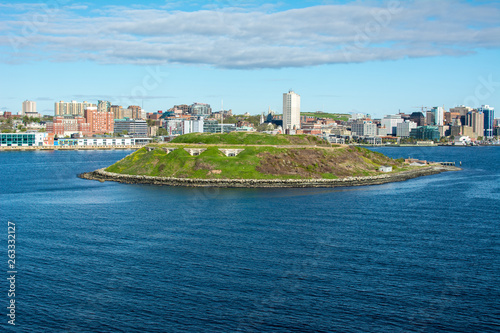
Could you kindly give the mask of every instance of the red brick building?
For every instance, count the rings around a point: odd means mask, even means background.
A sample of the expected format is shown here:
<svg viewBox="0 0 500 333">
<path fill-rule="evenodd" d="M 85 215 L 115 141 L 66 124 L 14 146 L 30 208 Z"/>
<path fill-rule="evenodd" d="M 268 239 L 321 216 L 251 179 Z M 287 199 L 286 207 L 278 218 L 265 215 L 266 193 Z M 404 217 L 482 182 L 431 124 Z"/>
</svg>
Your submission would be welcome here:
<svg viewBox="0 0 500 333">
<path fill-rule="evenodd" d="M 55 116 L 52 122 L 47 122 L 46 127 L 47 134 L 48 133 L 56 134 L 60 136 L 63 136 L 79 132 L 84 136 L 87 136 L 92 134 L 90 130 L 90 125 L 84 117 L 78 116 Z"/>
<path fill-rule="evenodd" d="M 91 134 L 98 134 L 113 133 L 114 129 L 114 116 L 113 112 L 98 112 L 96 107 L 87 107 L 84 112 L 86 121 L 89 125 Z"/>
</svg>

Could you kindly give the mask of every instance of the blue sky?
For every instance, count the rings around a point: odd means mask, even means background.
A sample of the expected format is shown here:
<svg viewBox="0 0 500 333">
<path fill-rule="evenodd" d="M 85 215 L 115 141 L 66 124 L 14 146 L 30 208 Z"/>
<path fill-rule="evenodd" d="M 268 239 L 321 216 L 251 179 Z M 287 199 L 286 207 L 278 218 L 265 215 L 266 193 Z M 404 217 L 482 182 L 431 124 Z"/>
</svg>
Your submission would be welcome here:
<svg viewBox="0 0 500 333">
<path fill-rule="evenodd" d="M 499 108 L 500 104 L 500 5 L 499 1 L 435 1 L 425 0 L 403 1 L 283 1 L 276 4 L 262 1 L 147 1 L 139 5 L 131 1 L 86 1 L 50 0 L 46 2 L 0 2 L 0 111 L 19 111 L 24 100 L 36 100 L 39 113 L 53 114 L 54 101 L 95 101 L 102 99 L 126 107 L 133 104 L 143 105 L 148 112 L 167 109 L 176 104 L 210 103 L 214 109 L 220 109 L 222 99 L 226 108 L 238 113 L 258 114 L 270 108 L 281 113 L 282 93 L 291 89 L 300 94 L 303 111 L 362 112 L 377 117 L 392 113 L 416 111 L 418 106 L 444 106 L 448 108 L 463 104 L 475 107 L 486 104 Z"/>
</svg>

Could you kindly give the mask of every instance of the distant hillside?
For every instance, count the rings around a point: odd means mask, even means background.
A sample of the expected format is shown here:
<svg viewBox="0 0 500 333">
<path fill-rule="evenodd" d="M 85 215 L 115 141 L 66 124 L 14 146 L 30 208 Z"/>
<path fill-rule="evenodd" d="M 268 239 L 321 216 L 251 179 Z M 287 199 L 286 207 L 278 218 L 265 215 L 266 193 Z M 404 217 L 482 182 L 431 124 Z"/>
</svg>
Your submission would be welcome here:
<svg viewBox="0 0 500 333">
<path fill-rule="evenodd" d="M 325 118 L 343 121 L 348 121 L 348 120 L 350 116 L 349 114 L 337 114 L 321 112 L 301 112 L 301 116 L 307 116 L 319 118 Z"/>
<path fill-rule="evenodd" d="M 381 154 L 362 148 L 347 147 L 331 148 L 316 148 L 312 147 L 296 148 L 289 148 L 265 146 L 239 146 L 243 151 L 236 156 L 230 157 L 225 156 L 217 146 L 196 145 L 206 150 L 197 156 L 191 156 L 184 148 L 189 146 L 177 145 L 152 145 L 149 152 L 145 147 L 107 168 L 106 171 L 123 174 L 167 177 L 188 178 L 261 179 L 302 179 L 317 178 L 332 179 L 353 176 L 368 176 L 380 174 L 378 168 L 382 165 L 392 165 L 395 171 L 400 171 L 403 165 L 402 161 L 391 159 Z M 212 143 L 212 136 L 199 135 L 198 139 L 206 140 Z M 232 136 L 228 134 L 221 138 L 223 142 L 231 142 Z M 260 136 L 249 135 L 250 141 L 243 142 L 251 142 Z M 165 151 L 167 147 L 176 149 L 169 153 Z M 294 139 L 281 136 L 280 140 Z M 267 142 L 277 142 L 264 137 Z"/>
<path fill-rule="evenodd" d="M 180 136 L 171 141 L 172 143 L 203 144 L 220 144 L 243 145 L 314 145 L 331 146 L 329 143 L 315 136 L 309 135 L 296 135 L 292 136 L 288 135 L 272 135 L 263 133 L 251 132 L 233 132 L 226 134 L 196 133 L 187 134 Z"/>
</svg>

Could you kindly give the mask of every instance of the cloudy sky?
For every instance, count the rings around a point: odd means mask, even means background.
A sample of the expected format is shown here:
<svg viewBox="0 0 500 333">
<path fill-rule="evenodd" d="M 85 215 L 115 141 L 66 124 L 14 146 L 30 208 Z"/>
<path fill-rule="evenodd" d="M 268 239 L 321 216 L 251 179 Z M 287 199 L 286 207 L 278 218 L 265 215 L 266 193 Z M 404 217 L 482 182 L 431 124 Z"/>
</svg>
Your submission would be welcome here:
<svg viewBox="0 0 500 333">
<path fill-rule="evenodd" d="M 391 113 L 416 111 L 418 106 L 454 106 L 464 104 L 475 107 L 485 104 L 500 108 L 500 1 L 435 1 L 425 0 L 403 1 L 285 1 L 274 3 L 263 1 L 146 1 L 140 5 L 129 1 L 86 1 L 50 0 L 45 2 L 0 2 L 0 111 L 19 111 L 24 100 L 36 100 L 39 112 L 53 115 L 53 103 L 60 100 L 95 101 L 102 99 L 126 107 L 133 104 L 143 105 L 148 112 L 167 109 L 176 104 L 199 102 L 210 103 L 214 109 L 231 108 L 235 112 L 257 114 L 271 108 L 281 113 L 282 93 L 292 89 L 301 95 L 302 111 L 361 112 L 378 117 Z"/>
</svg>

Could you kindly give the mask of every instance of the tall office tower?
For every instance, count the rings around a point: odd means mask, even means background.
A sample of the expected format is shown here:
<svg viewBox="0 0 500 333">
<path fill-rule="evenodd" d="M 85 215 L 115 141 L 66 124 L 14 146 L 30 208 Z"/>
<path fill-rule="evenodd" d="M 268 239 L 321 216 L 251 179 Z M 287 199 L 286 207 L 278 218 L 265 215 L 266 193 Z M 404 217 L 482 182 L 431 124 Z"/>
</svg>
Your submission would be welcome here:
<svg viewBox="0 0 500 333">
<path fill-rule="evenodd" d="M 434 117 L 434 125 L 441 126 L 445 125 L 444 124 L 444 108 L 442 107 L 435 107 L 430 111 L 433 113 Z"/>
<path fill-rule="evenodd" d="M 487 138 L 491 138 L 493 137 L 493 133 L 494 125 L 493 127 L 494 117 L 494 108 L 489 106 L 490 105 L 482 105 L 478 110 L 478 111 L 483 113 L 484 115 L 484 137 Z"/>
<path fill-rule="evenodd" d="M 23 102 L 22 107 L 22 115 L 26 115 L 26 113 L 36 113 L 36 102 L 27 100 Z"/>
<path fill-rule="evenodd" d="M 466 126 L 472 127 L 473 137 L 477 138 L 478 136 L 483 136 L 484 132 L 484 114 L 475 110 L 471 111 L 467 114 Z"/>
<path fill-rule="evenodd" d="M 300 128 L 300 96 L 291 90 L 287 93 L 283 93 L 283 131 L 289 130 L 298 129 Z"/>
</svg>

